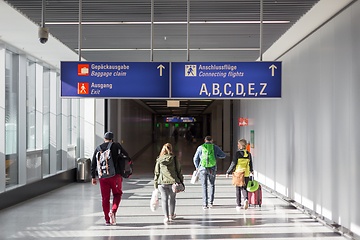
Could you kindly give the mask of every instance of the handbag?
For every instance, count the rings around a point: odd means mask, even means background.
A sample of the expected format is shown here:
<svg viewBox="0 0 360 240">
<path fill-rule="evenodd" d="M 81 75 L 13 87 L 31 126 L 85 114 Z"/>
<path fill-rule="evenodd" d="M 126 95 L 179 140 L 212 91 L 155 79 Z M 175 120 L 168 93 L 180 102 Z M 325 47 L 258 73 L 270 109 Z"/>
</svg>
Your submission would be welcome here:
<svg viewBox="0 0 360 240">
<path fill-rule="evenodd" d="M 172 185 L 172 189 L 174 193 L 178 193 L 184 191 L 185 189 L 184 185 L 182 184 L 184 183 L 175 183 Z"/>
<path fill-rule="evenodd" d="M 172 189 L 174 193 L 176 193 L 180 192 L 185 191 L 185 187 L 184 183 L 180 180 L 182 182 L 178 183 L 174 183 L 172 186 Z M 181 179 L 179 176 L 179 174 L 177 170 L 176 157 L 174 157 L 175 168 L 178 178 Z"/>
<path fill-rule="evenodd" d="M 233 172 L 232 179 L 232 185 L 238 186 L 241 187 L 245 186 L 245 171 L 235 171 L 237 172 Z"/>
<path fill-rule="evenodd" d="M 152 194 L 152 196 L 150 202 L 150 208 L 152 212 L 153 210 L 153 212 L 157 210 L 159 206 L 159 190 L 157 189 L 155 189 Z"/>
<path fill-rule="evenodd" d="M 192 177 L 190 183 L 193 184 L 194 184 L 198 181 L 199 177 L 199 171 L 200 173 L 199 169 L 199 167 L 197 170 L 193 171 Z"/>
</svg>

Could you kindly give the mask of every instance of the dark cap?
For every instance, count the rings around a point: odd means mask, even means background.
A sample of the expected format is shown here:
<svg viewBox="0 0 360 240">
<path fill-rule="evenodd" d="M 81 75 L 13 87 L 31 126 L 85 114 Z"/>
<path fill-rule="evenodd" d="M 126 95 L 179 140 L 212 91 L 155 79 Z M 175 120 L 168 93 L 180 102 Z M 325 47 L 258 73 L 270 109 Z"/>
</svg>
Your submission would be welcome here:
<svg viewBox="0 0 360 240">
<path fill-rule="evenodd" d="M 106 132 L 104 136 L 105 139 L 109 139 L 110 140 L 114 138 L 114 134 L 111 132 Z"/>
</svg>

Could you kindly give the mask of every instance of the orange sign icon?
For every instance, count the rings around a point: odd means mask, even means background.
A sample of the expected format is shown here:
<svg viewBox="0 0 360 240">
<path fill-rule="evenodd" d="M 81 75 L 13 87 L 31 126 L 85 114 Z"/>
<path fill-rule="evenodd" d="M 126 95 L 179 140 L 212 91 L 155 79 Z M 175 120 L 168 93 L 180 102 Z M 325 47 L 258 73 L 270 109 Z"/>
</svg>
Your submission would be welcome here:
<svg viewBox="0 0 360 240">
<path fill-rule="evenodd" d="M 89 94 L 89 83 L 80 83 L 79 81 L 78 86 L 78 94 Z"/>
<path fill-rule="evenodd" d="M 238 121 L 239 126 L 248 126 L 248 118 L 239 118 L 239 123 Z"/>
<path fill-rule="evenodd" d="M 89 76 L 89 64 L 78 64 L 78 76 Z"/>
</svg>

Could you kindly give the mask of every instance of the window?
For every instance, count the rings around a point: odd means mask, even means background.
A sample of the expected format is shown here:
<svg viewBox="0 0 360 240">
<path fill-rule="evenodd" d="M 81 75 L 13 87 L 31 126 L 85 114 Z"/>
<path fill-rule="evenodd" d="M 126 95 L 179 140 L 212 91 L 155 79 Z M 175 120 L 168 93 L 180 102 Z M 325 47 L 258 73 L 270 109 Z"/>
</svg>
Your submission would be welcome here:
<svg viewBox="0 0 360 240">
<path fill-rule="evenodd" d="M 26 89 L 26 102 L 27 104 L 26 108 L 27 112 L 26 127 L 27 131 L 26 135 L 27 143 L 26 141 L 27 149 L 28 150 L 32 150 L 36 149 L 36 64 L 33 62 L 28 60 L 27 63 L 27 73 L 26 84 L 27 82 Z"/>
<path fill-rule="evenodd" d="M 49 175 L 50 173 L 50 70 L 44 67 L 43 72 L 43 163 L 42 161 L 43 167 L 43 175 Z"/>
<path fill-rule="evenodd" d="M 56 112 L 56 126 L 58 126 L 56 129 L 56 139 L 57 137 L 56 144 L 57 149 L 56 147 L 57 152 L 56 153 L 57 157 L 56 166 L 56 170 L 58 171 L 62 170 L 63 166 L 62 168 L 63 161 L 62 160 L 63 156 L 62 141 L 62 99 L 58 95 L 56 102 L 57 111 Z M 57 82 L 59 83 L 60 81 L 60 77 L 58 73 L 57 78 Z M 59 86 L 59 84 L 56 85 Z"/>
<path fill-rule="evenodd" d="M 19 71 L 19 56 L 9 51 L 6 51 L 5 66 L 5 75 L 6 73 L 5 82 L 5 136 L 6 168 L 6 188 L 18 184 L 18 163 L 19 165 L 18 156 L 18 93 Z"/>
</svg>

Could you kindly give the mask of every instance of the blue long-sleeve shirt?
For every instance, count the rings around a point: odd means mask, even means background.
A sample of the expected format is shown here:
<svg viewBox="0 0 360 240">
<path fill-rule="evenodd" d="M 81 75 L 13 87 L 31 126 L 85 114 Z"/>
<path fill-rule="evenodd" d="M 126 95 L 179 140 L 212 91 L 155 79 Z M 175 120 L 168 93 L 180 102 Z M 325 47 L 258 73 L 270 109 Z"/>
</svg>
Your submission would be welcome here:
<svg viewBox="0 0 360 240">
<path fill-rule="evenodd" d="M 197 149 L 197 150 L 194 156 L 193 161 L 196 168 L 200 167 L 200 170 L 206 168 L 202 166 L 199 166 L 200 164 L 202 153 L 202 145 L 200 145 Z M 214 144 L 213 143 L 214 153 L 216 160 L 219 158 L 222 159 L 226 157 L 225 153 L 216 145 Z M 217 164 L 211 168 L 215 168 L 215 172 L 217 169 Z M 205 144 L 211 144 L 211 142 L 205 142 Z"/>
</svg>

